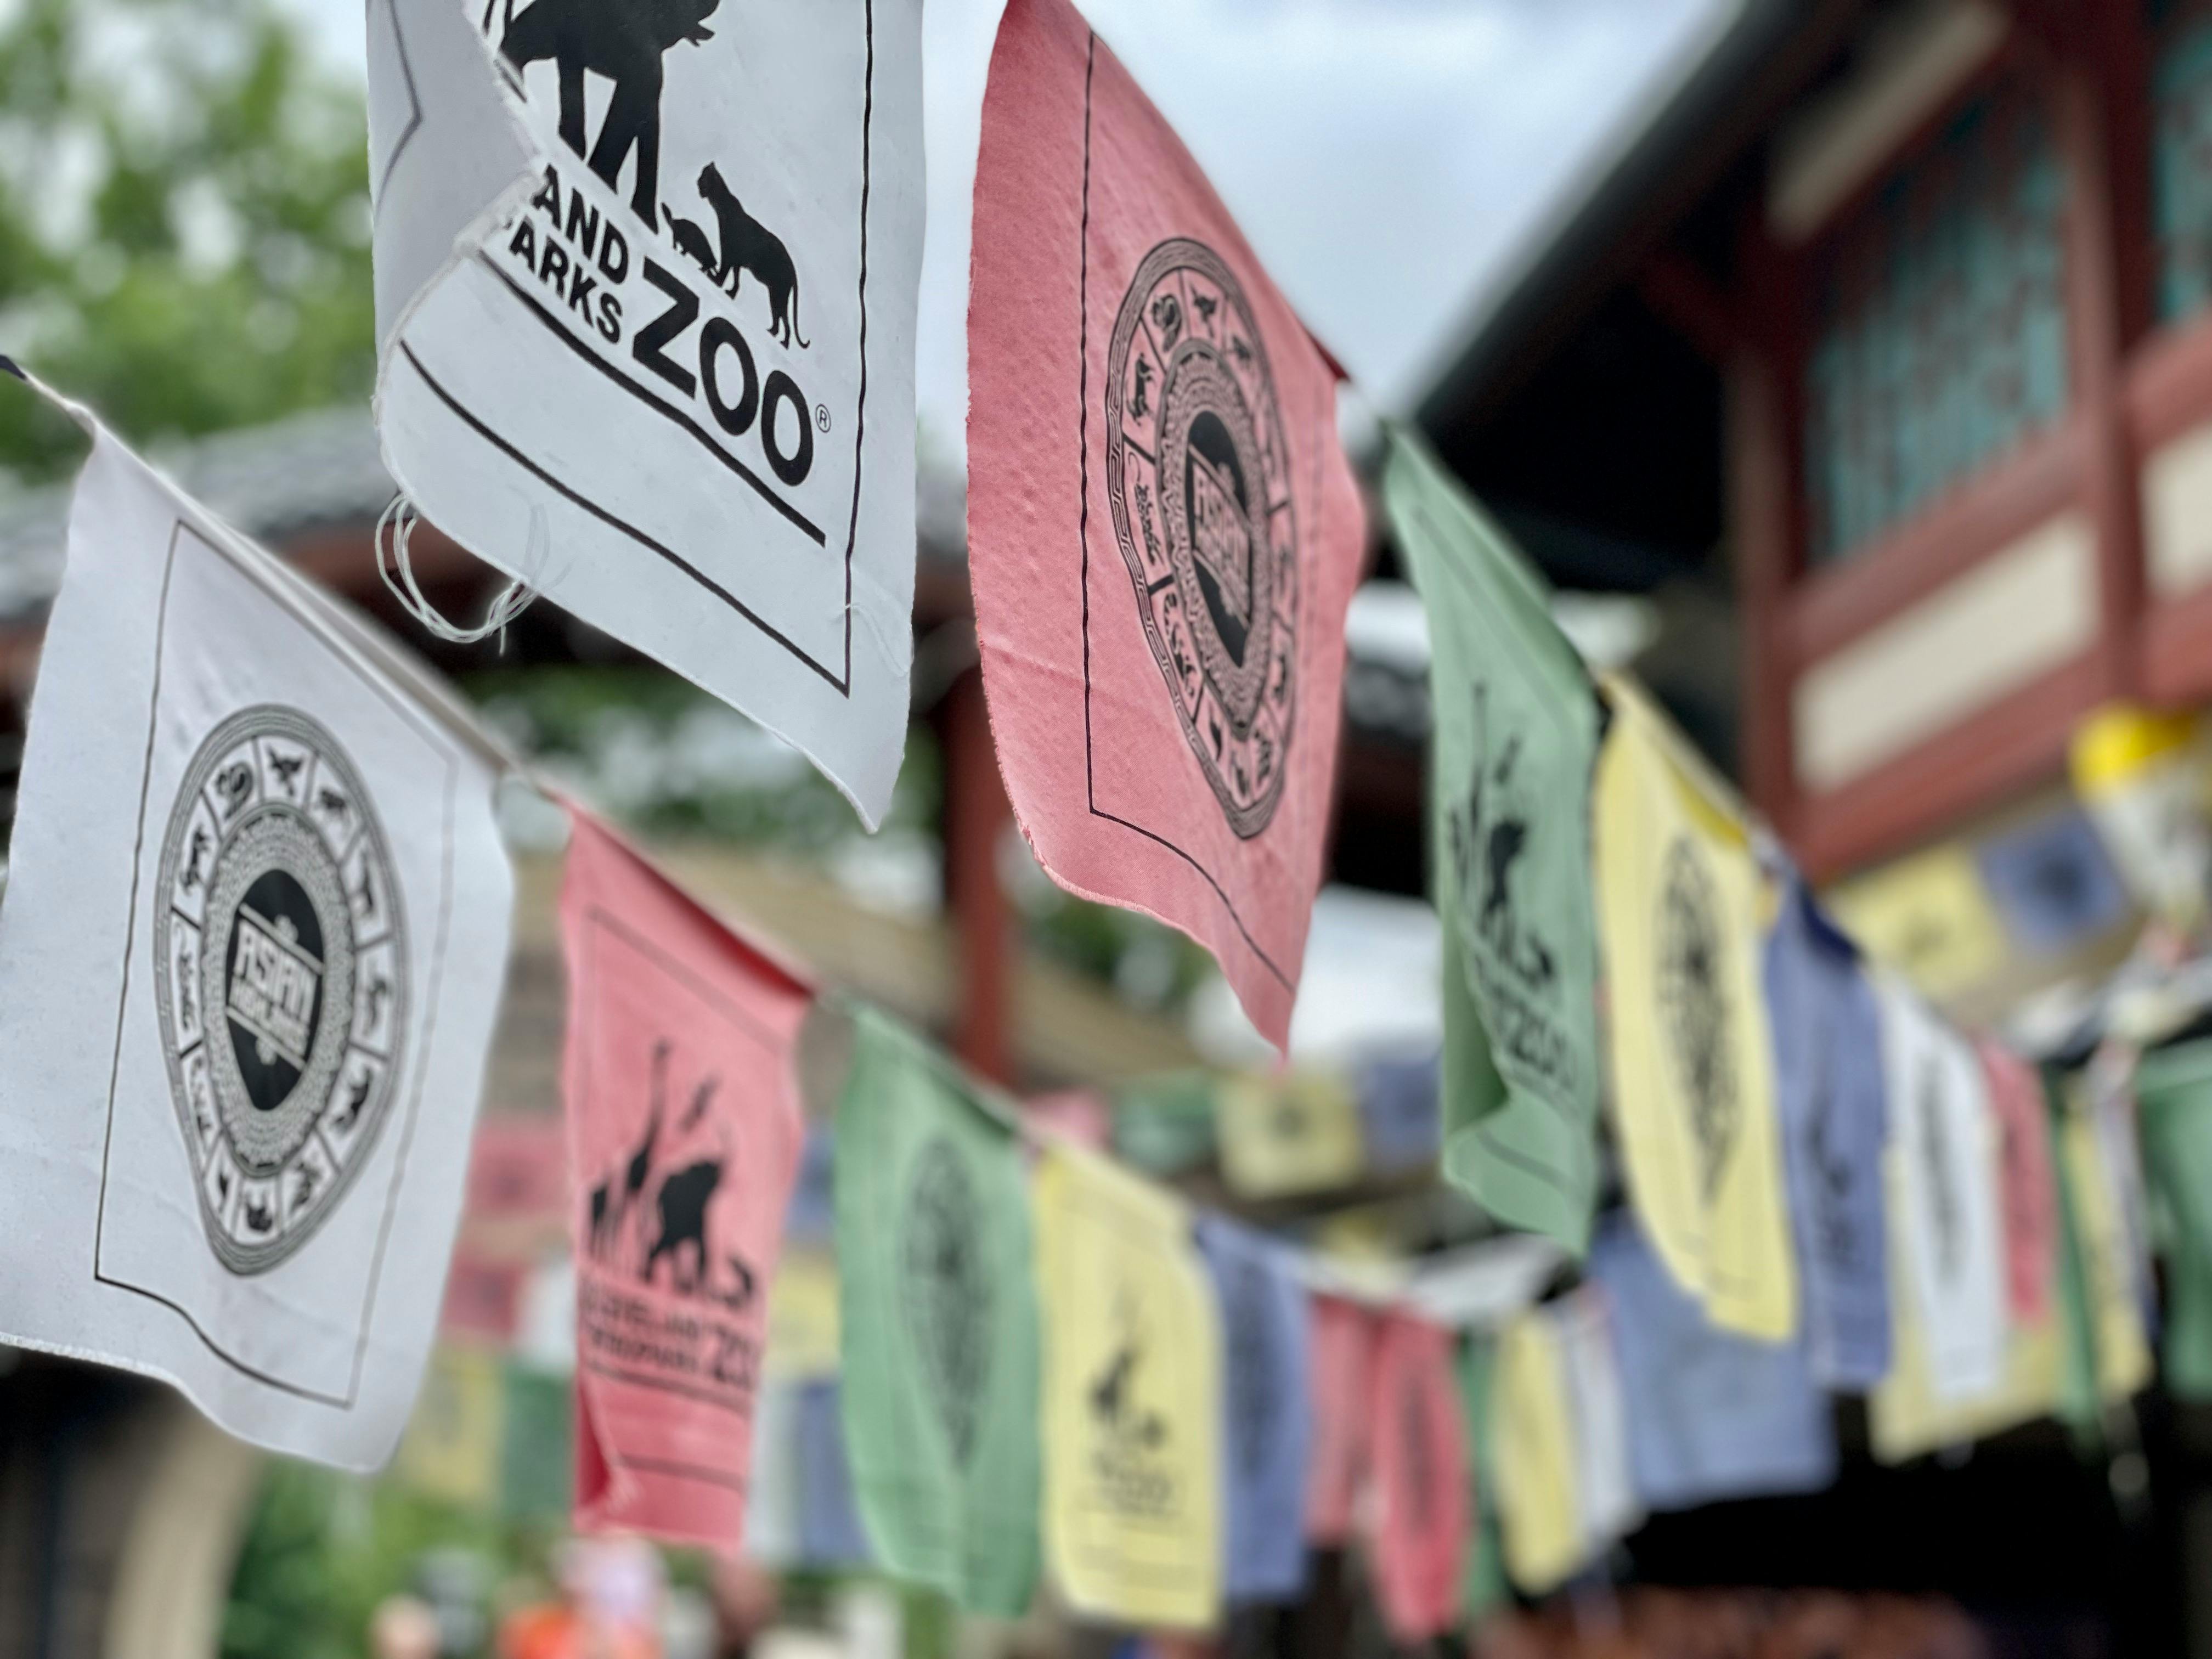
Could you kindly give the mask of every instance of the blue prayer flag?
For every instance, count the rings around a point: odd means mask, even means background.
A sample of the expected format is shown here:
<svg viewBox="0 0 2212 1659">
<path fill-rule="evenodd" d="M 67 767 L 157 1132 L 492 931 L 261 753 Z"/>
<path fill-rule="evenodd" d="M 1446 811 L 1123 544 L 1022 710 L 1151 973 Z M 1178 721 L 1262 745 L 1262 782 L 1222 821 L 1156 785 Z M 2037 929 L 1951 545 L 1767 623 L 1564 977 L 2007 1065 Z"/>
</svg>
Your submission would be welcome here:
<svg viewBox="0 0 2212 1659">
<path fill-rule="evenodd" d="M 1230 1603 L 1291 1601 L 1303 1593 L 1306 1573 L 1304 1521 L 1307 1457 L 1313 1425 L 1308 1379 L 1310 1329 L 1310 1297 L 1283 1253 L 1262 1236 L 1218 1217 L 1206 1216 L 1197 1224 L 1197 1239 L 1218 1294 L 1224 1349 L 1221 1448 L 1224 1525 L 1224 1597 Z"/>
</svg>

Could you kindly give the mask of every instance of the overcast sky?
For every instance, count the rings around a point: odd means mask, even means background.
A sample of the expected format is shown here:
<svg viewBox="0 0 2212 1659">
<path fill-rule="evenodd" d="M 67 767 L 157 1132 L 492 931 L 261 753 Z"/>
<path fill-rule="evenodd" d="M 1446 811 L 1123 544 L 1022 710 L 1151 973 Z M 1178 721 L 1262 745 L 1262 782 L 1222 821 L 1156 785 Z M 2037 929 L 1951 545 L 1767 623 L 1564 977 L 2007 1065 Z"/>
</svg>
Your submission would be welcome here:
<svg viewBox="0 0 2212 1659">
<path fill-rule="evenodd" d="M 1292 302 L 1362 386 L 1388 409 L 1416 397 L 1543 223 L 1734 15 L 1741 0 L 1081 0 L 1085 12 L 1185 138 Z M 942 442 L 957 442 L 964 410 L 968 207 L 989 47 L 1002 0 L 927 0 L 924 30 L 931 228 L 923 277 L 919 368 L 924 426 Z M 285 0 L 312 20 L 331 58 L 359 70 L 363 0 Z"/>
</svg>

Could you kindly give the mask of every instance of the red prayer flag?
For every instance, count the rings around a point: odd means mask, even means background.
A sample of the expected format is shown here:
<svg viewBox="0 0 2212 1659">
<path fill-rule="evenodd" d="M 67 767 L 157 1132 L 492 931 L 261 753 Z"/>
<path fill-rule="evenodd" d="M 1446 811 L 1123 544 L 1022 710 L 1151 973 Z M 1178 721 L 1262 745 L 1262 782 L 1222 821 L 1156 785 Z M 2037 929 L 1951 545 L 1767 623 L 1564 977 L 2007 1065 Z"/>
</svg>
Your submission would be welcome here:
<svg viewBox="0 0 2212 1659">
<path fill-rule="evenodd" d="M 736 1553 L 741 1540 L 770 1286 L 804 1136 L 793 1053 L 811 989 L 710 915 L 587 815 L 574 811 L 561 908 L 569 986 L 564 1071 L 578 1300 L 575 1522 L 580 1529 L 624 1528 Z"/>
<path fill-rule="evenodd" d="M 1311 1398 L 1313 1447 L 1310 1458 L 1305 1528 L 1311 1541 L 1324 1547 L 1340 1546 L 1351 1536 L 1368 1469 L 1372 1423 L 1367 1399 L 1374 1374 L 1377 1332 L 1376 1317 L 1355 1304 L 1337 1297 L 1316 1294 L 1311 1303 Z"/>
<path fill-rule="evenodd" d="M 1334 374 L 1171 130 L 1067 0 L 1011 0 L 1000 25 L 985 101 L 976 188 L 969 325 L 969 566 L 987 692 L 1001 769 L 1018 820 L 1048 873 L 1073 893 L 1149 913 L 1212 951 L 1258 1029 L 1279 1045 L 1285 1040 L 1322 863 L 1340 720 L 1345 614 L 1364 550 L 1362 504 L 1336 428 Z"/>
<path fill-rule="evenodd" d="M 2005 1234 L 2008 1301 L 2013 1319 L 2030 1324 L 2041 1319 L 2047 1309 L 2055 1268 L 2057 1237 L 2057 1192 L 2042 1082 L 2033 1066 L 1999 1045 L 1985 1040 L 1978 1045 L 1985 1074 L 1989 1100 L 2001 1134 L 2001 1198 Z"/>
<path fill-rule="evenodd" d="M 1410 1315 L 1392 1314 L 1383 1319 L 1370 1400 L 1375 1499 L 1370 1565 L 1386 1622 L 1396 1639 L 1410 1645 L 1451 1628 L 1460 1613 L 1470 1500 L 1470 1476 L 1451 1334 L 1439 1325 Z"/>
</svg>

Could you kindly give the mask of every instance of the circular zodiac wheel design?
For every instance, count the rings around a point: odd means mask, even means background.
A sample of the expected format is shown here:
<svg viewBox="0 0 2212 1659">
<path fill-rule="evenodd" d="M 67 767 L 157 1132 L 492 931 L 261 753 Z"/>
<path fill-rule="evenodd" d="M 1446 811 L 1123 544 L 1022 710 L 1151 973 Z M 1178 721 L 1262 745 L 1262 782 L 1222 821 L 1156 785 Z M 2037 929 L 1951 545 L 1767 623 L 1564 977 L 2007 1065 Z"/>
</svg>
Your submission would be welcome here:
<svg viewBox="0 0 2212 1659">
<path fill-rule="evenodd" d="M 1296 708 L 1297 544 L 1288 450 L 1267 351 L 1243 293 L 1225 262 L 1202 243 L 1178 239 L 1158 246 L 1142 262 L 1122 303 L 1112 337 L 1106 388 L 1107 482 L 1113 520 L 1146 634 L 1188 738 L 1235 833 L 1248 839 L 1265 830 L 1280 799 Z"/>
<path fill-rule="evenodd" d="M 212 1249 L 237 1274 L 265 1272 L 299 1249 L 328 1217 L 365 1162 L 392 1104 L 407 1005 L 404 917 L 386 842 L 356 771 L 328 731 L 295 710 L 262 705 L 232 715 L 204 741 L 183 778 L 161 848 L 160 910 L 154 931 L 156 1000 L 167 1067 Z"/>
<path fill-rule="evenodd" d="M 1662 884 L 1657 933 L 1659 1003 L 1677 1083 L 1688 1101 L 1693 1139 L 1697 1147 L 1702 1190 L 1709 1200 L 1716 1189 L 1738 1127 L 1739 1101 L 1726 982 L 1728 945 L 1714 883 L 1695 847 L 1686 839 L 1678 841 L 1668 856 Z"/>
</svg>

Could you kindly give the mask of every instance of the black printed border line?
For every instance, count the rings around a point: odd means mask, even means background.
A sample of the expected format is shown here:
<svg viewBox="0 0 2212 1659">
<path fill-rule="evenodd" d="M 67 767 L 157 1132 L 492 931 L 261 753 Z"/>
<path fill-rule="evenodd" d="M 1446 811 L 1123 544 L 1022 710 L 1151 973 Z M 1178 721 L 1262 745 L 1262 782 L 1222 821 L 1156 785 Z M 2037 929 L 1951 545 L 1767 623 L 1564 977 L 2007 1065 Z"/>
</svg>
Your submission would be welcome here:
<svg viewBox="0 0 2212 1659">
<path fill-rule="evenodd" d="M 686 964 L 606 908 L 595 904 L 587 910 L 583 969 L 578 981 L 579 1002 L 587 998 L 605 971 L 599 956 L 602 936 L 611 935 L 695 997 L 732 1029 L 773 1058 L 782 1048 L 778 1039 L 745 1009 L 731 1000 Z M 580 1368 L 596 1377 L 699 1401 L 750 1424 L 757 1395 L 743 1404 L 702 1387 L 579 1357 Z M 601 1437 L 600 1453 L 610 1467 L 639 1468 L 745 1492 L 746 1480 L 726 1467 L 621 1455 Z M 584 1027 L 584 1078 L 597 1078 L 596 1024 L 587 1020 Z M 588 1097 L 575 1107 L 579 1121 L 592 1109 Z"/>
<path fill-rule="evenodd" d="M 1235 904 L 1212 871 L 1188 850 L 1158 832 L 1098 806 L 1096 799 L 1089 580 L 1088 503 L 1091 471 L 1088 437 L 1089 245 L 1091 162 L 1093 142 L 1092 97 L 1097 40 L 1095 31 L 1088 35 L 1084 112 L 1084 166 L 1079 265 L 1079 422 L 1080 465 L 1079 526 L 1084 653 L 1084 701 L 1085 734 L 1086 802 L 1090 816 L 1122 827 L 1175 854 L 1200 874 L 1212 888 L 1254 957 L 1286 991 L 1293 988 L 1293 981 L 1260 945 Z"/>
<path fill-rule="evenodd" d="M 355 676 L 443 756 L 446 770 L 440 916 L 425 1000 L 425 1018 L 399 1142 L 356 1333 L 354 1360 L 346 1392 L 342 1396 L 293 1382 L 238 1358 L 214 1339 L 190 1310 L 161 1291 L 108 1274 L 102 1267 L 106 1211 L 121 1051 L 129 1000 L 153 758 L 167 641 L 167 618 L 171 584 L 180 542 L 188 535 L 218 562 L 228 562 L 212 544 L 181 518 L 174 520 L 163 568 L 156 647 L 133 863 L 122 984 L 118 1009 L 94 1238 L 94 1281 L 149 1299 L 176 1314 L 211 1354 L 234 1371 L 260 1384 L 304 1400 L 350 1413 L 357 1403 L 369 1334 L 398 1200 L 407 1173 L 426 1080 L 448 939 L 453 884 L 454 823 L 458 770 L 453 753 L 434 726 L 344 653 L 332 651 L 331 659 Z"/>
<path fill-rule="evenodd" d="M 875 0 L 865 0 L 865 67 L 860 239 L 860 385 L 854 418 L 855 467 L 844 556 L 843 660 L 842 671 L 834 672 L 679 554 L 555 477 L 499 433 L 435 379 L 403 338 L 400 351 L 432 392 L 483 439 L 575 505 L 680 570 L 830 685 L 842 697 L 849 699 L 852 688 L 854 563 L 865 473 L 865 443 L 868 377 L 868 246 L 872 197 Z M 478 258 L 552 334 L 645 406 L 671 420 L 754 489 L 773 508 L 818 545 L 827 546 L 827 535 L 690 418 L 574 337 L 561 322 L 480 252 Z"/>
<path fill-rule="evenodd" d="M 384 8 L 393 35 L 394 46 L 410 104 L 410 117 L 385 161 L 375 188 L 373 222 L 380 217 L 381 209 L 387 198 L 391 180 L 404 152 L 422 127 L 424 118 L 416 82 L 400 21 L 398 0 L 385 0 Z"/>
</svg>

